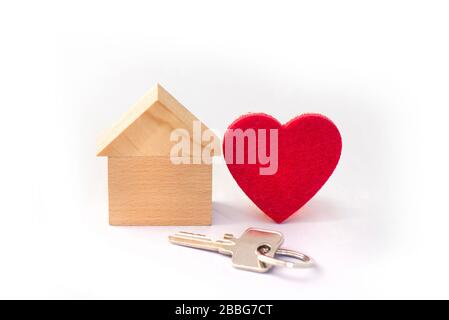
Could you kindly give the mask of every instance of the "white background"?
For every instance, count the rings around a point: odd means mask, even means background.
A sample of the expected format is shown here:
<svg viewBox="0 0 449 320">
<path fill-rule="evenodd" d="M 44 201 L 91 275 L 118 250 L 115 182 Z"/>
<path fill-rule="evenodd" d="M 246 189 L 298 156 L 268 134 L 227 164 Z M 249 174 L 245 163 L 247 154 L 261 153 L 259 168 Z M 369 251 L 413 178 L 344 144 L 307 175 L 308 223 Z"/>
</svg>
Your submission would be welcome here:
<svg viewBox="0 0 449 320">
<path fill-rule="evenodd" d="M 17 1 L 0 3 L 0 104 L 1 108 L 0 207 L 0 298 L 383 298 L 449 298 L 449 243 L 448 176 L 449 44 L 449 7 L 446 1 L 296 1 L 292 2 L 234 1 L 140 1 Z M 321 112 L 335 121 L 343 137 L 343 155 L 333 177 L 301 212 L 279 226 L 269 221 L 240 191 L 223 164 L 215 165 L 213 181 L 213 225 L 209 227 L 186 227 L 181 229 L 219 236 L 226 232 L 238 234 L 250 226 L 276 229 L 286 234 L 285 247 L 306 251 L 320 263 L 317 271 L 277 270 L 266 275 L 234 270 L 227 256 L 170 245 L 166 238 L 179 227 L 110 227 L 107 222 L 107 159 L 95 157 L 95 138 L 158 81 L 220 136 L 237 116 L 250 111 L 268 112 L 283 122 L 303 112 Z"/>
</svg>

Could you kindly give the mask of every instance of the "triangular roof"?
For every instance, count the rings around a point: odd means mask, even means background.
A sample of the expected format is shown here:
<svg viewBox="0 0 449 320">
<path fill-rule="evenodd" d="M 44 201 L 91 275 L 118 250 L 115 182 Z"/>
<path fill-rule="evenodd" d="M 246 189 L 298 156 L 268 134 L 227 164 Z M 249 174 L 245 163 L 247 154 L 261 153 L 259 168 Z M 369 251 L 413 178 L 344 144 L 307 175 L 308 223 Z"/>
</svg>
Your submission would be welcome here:
<svg viewBox="0 0 449 320">
<path fill-rule="evenodd" d="M 116 124 L 111 128 L 98 140 L 97 149 L 97 156 L 120 157 L 145 156 L 170 156 L 170 150 L 175 142 L 170 141 L 170 135 L 172 131 L 179 128 L 187 130 L 190 134 L 191 148 L 195 144 L 199 144 L 203 148 L 209 144 L 209 141 L 196 141 L 193 132 L 193 125 L 194 121 L 199 121 L 196 117 L 164 89 L 161 85 L 158 84 L 145 94 L 131 109 L 126 112 Z M 209 129 L 201 122 L 201 133 Z M 219 138 L 214 135 L 215 140 Z M 215 155 L 220 151 L 217 149 Z"/>
</svg>

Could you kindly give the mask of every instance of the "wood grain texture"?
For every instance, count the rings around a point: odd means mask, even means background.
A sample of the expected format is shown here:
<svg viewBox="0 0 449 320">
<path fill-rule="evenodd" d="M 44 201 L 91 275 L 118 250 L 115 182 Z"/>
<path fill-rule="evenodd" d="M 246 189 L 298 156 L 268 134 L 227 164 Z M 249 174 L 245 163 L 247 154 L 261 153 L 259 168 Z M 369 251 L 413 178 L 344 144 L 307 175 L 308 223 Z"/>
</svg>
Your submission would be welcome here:
<svg viewBox="0 0 449 320">
<path fill-rule="evenodd" d="M 108 162 L 109 188 L 109 221 L 111 225 L 211 225 L 211 208 L 212 166 L 207 164 L 173 165 L 168 157 L 109 157 Z"/>
<path fill-rule="evenodd" d="M 194 144 L 204 149 L 209 143 L 209 141 L 203 141 L 193 134 L 193 121 L 200 121 L 161 86 L 159 84 L 148 92 L 109 130 L 98 140 L 97 147 L 97 156 L 121 157 L 142 156 L 169 156 L 171 148 L 176 142 L 170 141 L 170 134 L 175 129 L 185 129 L 189 134 L 191 149 L 192 151 Z M 201 133 L 208 129 L 205 125 L 201 123 Z M 219 147 L 215 151 L 215 155 L 219 155 L 221 152 Z M 219 140 L 217 136 L 213 136 L 219 146 Z"/>
</svg>

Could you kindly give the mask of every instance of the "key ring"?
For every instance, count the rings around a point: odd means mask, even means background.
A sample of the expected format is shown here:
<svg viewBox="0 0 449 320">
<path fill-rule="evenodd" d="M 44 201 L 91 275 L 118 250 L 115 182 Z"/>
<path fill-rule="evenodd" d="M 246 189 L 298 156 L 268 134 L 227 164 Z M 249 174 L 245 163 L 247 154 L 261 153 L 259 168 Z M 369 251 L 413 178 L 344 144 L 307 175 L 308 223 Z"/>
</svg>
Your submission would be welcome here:
<svg viewBox="0 0 449 320">
<path fill-rule="evenodd" d="M 267 256 L 266 253 L 271 249 L 267 246 L 261 246 L 256 250 L 256 254 L 259 261 L 269 265 L 276 266 L 280 266 L 290 268 L 304 268 L 313 267 L 314 263 L 312 259 L 308 256 L 302 253 L 293 250 L 285 249 L 280 248 L 276 250 L 275 255 L 285 256 L 290 257 L 295 259 L 297 261 L 290 261 L 286 260 L 278 259 L 274 257 Z"/>
</svg>

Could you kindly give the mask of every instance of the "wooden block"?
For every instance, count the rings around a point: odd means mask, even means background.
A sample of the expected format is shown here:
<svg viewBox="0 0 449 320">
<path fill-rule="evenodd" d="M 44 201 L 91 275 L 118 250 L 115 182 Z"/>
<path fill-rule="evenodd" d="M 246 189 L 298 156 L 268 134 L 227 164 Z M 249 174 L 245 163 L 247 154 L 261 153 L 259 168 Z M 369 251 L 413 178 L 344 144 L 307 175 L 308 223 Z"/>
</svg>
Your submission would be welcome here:
<svg viewBox="0 0 449 320">
<path fill-rule="evenodd" d="M 219 140 L 211 131 L 162 87 L 157 85 L 140 99 L 98 142 L 97 156 L 107 156 L 109 167 L 109 216 L 111 225 L 209 225 L 211 221 L 211 197 L 212 169 L 210 164 L 202 163 L 202 155 L 219 155 L 221 151 Z M 173 164 L 169 157 L 173 147 L 179 141 L 171 141 L 171 135 L 175 129 L 182 139 L 182 147 L 186 143 L 187 147 L 182 149 L 182 155 L 189 159 L 190 164 Z M 202 136 L 206 132 L 206 139 Z"/>
<path fill-rule="evenodd" d="M 212 166 L 205 164 L 173 165 L 168 157 L 108 157 L 109 192 L 109 221 L 111 225 L 211 225 L 211 202 Z"/>
<path fill-rule="evenodd" d="M 203 141 L 200 136 L 194 134 L 193 129 L 193 123 L 197 121 L 202 131 L 210 130 L 202 123 L 188 110 L 172 96 L 161 86 L 158 85 L 147 93 L 109 130 L 98 140 L 97 156 L 120 157 L 143 156 L 169 156 L 171 148 L 174 144 L 170 140 L 170 135 L 173 130 L 181 128 L 188 132 L 188 136 L 192 151 L 195 145 L 201 149 L 207 146 L 210 141 Z M 212 155 L 218 155 L 222 152 L 219 147 L 213 150 Z M 220 145 L 218 137 L 211 133 L 218 146 Z"/>
</svg>

